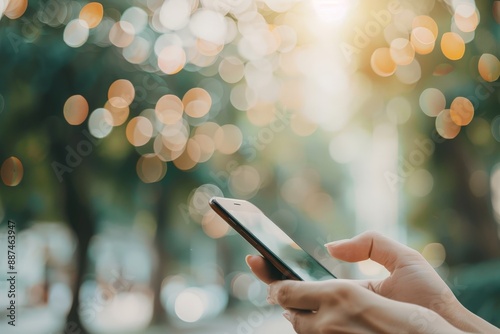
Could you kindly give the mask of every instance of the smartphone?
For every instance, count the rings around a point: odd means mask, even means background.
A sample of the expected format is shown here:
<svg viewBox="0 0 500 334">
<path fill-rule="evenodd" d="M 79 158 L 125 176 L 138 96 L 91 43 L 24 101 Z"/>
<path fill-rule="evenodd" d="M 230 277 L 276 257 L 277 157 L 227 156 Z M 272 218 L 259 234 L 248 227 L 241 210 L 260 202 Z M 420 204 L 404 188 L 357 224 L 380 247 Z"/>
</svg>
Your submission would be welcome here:
<svg viewBox="0 0 500 334">
<path fill-rule="evenodd" d="M 243 200 L 217 197 L 213 197 L 208 201 L 211 208 L 268 260 L 278 271 L 282 273 L 285 279 L 289 279 L 307 281 L 317 281 L 337 278 L 312 256 L 305 251 L 288 235 L 267 217 L 263 212 L 250 202 Z"/>
</svg>

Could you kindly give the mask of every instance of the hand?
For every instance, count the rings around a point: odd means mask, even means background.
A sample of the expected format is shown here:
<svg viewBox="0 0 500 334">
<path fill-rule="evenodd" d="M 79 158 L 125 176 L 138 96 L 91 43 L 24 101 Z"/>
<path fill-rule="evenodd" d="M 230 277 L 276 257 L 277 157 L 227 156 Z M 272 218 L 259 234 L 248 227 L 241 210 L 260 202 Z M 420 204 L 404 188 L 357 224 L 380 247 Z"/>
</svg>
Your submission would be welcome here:
<svg viewBox="0 0 500 334">
<path fill-rule="evenodd" d="M 350 262 L 354 262 L 371 259 L 381 264 L 390 272 L 390 276 L 383 280 L 350 281 L 355 285 L 370 290 L 383 297 L 396 301 L 418 305 L 435 312 L 445 319 L 454 326 L 466 331 L 475 332 L 493 331 L 497 329 L 465 309 L 458 301 L 445 283 L 421 255 L 416 251 L 379 234 L 372 232 L 367 232 L 351 239 L 334 242 L 326 245 L 329 252 L 335 258 Z M 280 276 L 275 269 L 261 257 L 247 257 L 247 262 L 253 271 L 260 279 L 269 284 Z"/>
<path fill-rule="evenodd" d="M 341 279 L 318 282 L 305 282 L 288 280 L 282 281 L 276 281 L 270 284 L 268 301 L 272 304 L 279 304 L 286 310 L 283 315 L 290 321 L 297 333 L 301 334 L 356 333 L 465 333 L 454 327 L 433 311 L 417 305 L 390 300 L 374 293 L 351 281 Z"/>
</svg>

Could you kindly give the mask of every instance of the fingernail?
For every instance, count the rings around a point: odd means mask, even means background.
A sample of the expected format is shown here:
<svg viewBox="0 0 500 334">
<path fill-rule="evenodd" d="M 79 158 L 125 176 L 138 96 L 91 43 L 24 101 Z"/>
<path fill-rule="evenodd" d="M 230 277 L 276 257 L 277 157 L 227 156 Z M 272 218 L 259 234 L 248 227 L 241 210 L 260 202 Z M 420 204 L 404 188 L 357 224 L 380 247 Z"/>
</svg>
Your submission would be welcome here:
<svg viewBox="0 0 500 334">
<path fill-rule="evenodd" d="M 287 310 L 283 312 L 282 314 L 289 322 L 291 318 L 291 315 L 289 311 Z"/>
<path fill-rule="evenodd" d="M 250 263 L 249 265 L 249 260 L 252 255 L 248 255 L 245 257 L 245 261 L 248 267 L 251 268 Z"/>
</svg>

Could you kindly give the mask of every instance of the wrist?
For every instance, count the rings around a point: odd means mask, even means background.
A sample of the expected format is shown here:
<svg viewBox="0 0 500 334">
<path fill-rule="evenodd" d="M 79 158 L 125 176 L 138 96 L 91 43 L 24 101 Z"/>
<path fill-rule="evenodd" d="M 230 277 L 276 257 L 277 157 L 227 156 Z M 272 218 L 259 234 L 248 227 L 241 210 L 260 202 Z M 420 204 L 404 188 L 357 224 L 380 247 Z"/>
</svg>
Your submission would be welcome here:
<svg viewBox="0 0 500 334">
<path fill-rule="evenodd" d="M 455 313 L 453 318 L 453 322 L 449 320 L 454 326 L 460 329 L 469 333 L 500 333 L 500 329 L 492 325 L 463 306 L 463 305 L 459 303 L 455 308 Z"/>
</svg>

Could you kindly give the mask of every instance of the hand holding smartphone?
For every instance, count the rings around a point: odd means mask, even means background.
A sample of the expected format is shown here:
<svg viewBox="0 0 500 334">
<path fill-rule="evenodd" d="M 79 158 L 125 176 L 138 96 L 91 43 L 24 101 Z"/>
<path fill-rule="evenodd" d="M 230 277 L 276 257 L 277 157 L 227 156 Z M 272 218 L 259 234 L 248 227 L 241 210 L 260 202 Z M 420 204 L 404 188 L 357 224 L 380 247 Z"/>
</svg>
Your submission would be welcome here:
<svg viewBox="0 0 500 334">
<path fill-rule="evenodd" d="M 337 278 L 331 273 L 313 257 L 296 244 L 290 236 L 289 236 L 267 217 L 263 212 L 250 202 L 242 200 L 216 197 L 212 197 L 209 202 L 211 208 L 241 235 L 271 263 L 288 279 L 308 281 L 316 281 Z"/>
</svg>

